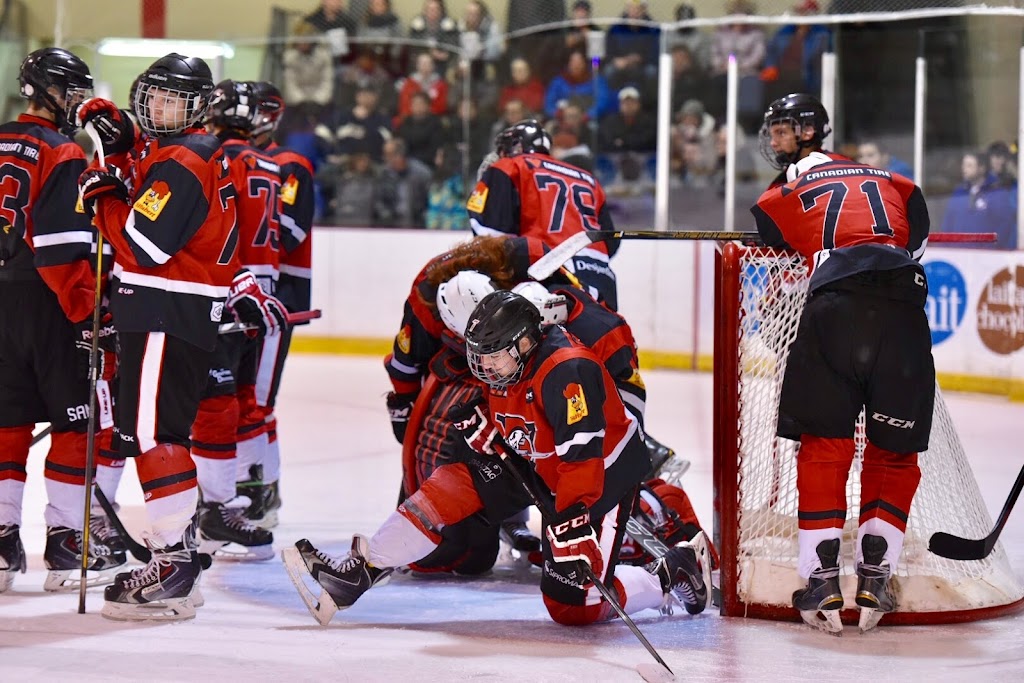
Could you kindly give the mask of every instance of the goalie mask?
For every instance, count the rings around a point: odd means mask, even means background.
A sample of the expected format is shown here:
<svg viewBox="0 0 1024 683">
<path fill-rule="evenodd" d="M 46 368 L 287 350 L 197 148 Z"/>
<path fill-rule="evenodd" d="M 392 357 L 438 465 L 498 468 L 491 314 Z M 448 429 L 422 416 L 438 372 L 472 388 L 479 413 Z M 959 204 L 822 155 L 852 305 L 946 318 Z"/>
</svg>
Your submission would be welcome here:
<svg viewBox="0 0 1024 683">
<path fill-rule="evenodd" d="M 199 123 L 205 111 L 214 86 L 210 68 L 203 59 L 172 53 L 157 60 L 140 76 L 133 103 L 133 112 L 145 133 L 155 136 L 169 136 L 179 134 Z"/>
<path fill-rule="evenodd" d="M 58 129 L 65 135 L 72 136 L 78 128 L 72 123 L 71 112 L 73 108 L 93 95 L 93 79 L 86 63 L 69 51 L 54 47 L 35 50 L 22 61 L 19 74 L 20 94 L 36 106 L 41 107 L 53 114 Z M 50 89 L 56 89 L 56 96 Z"/>
<path fill-rule="evenodd" d="M 513 292 L 521 295 L 535 305 L 541 314 L 541 326 L 546 327 L 563 324 L 568 318 L 568 302 L 566 296 L 552 293 L 541 283 L 533 281 L 528 281 L 519 284 L 512 288 Z"/>
<path fill-rule="evenodd" d="M 249 82 L 257 99 L 257 109 L 254 126 L 252 132 L 252 137 L 258 137 L 275 131 L 285 111 L 285 104 L 282 96 L 278 88 L 268 81 Z"/>
<path fill-rule="evenodd" d="M 465 335 L 467 360 L 471 371 L 476 378 L 494 388 L 505 388 L 519 382 L 529 358 L 541 340 L 540 314 L 535 306 L 522 296 L 508 290 L 498 290 L 486 296 L 472 313 Z"/>
<path fill-rule="evenodd" d="M 476 271 L 462 271 L 438 287 L 436 301 L 439 314 L 446 327 L 460 339 L 464 338 L 466 328 L 472 313 L 485 296 L 495 291 L 495 285 L 488 276 Z"/>
<path fill-rule="evenodd" d="M 793 93 L 772 102 L 766 110 L 759 136 L 759 145 L 762 156 L 776 169 L 782 170 L 799 159 L 803 148 L 820 149 L 823 141 L 831 132 L 828 115 L 824 107 L 816 97 L 802 93 Z M 795 146 L 789 150 L 772 148 L 772 137 L 788 137 L 791 131 L 795 138 Z M 802 133 L 808 125 L 814 132 L 810 139 L 802 139 Z"/>
<path fill-rule="evenodd" d="M 536 119 L 528 119 L 519 122 L 507 128 L 497 135 L 495 139 L 495 150 L 499 157 L 509 157 L 525 153 L 539 153 L 549 155 L 552 143 L 549 135 Z"/>
<path fill-rule="evenodd" d="M 246 82 L 227 80 L 218 84 L 211 95 L 204 121 L 207 125 L 228 129 L 239 133 L 248 138 L 254 127 L 257 115 L 257 98 L 251 85 Z"/>
</svg>

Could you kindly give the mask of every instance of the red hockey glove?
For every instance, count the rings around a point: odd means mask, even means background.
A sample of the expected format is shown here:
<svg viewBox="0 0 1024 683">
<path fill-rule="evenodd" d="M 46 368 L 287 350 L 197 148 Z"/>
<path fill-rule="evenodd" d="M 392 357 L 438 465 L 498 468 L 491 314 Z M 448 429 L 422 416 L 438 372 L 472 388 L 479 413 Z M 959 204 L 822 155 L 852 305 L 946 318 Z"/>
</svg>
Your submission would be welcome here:
<svg viewBox="0 0 1024 683">
<path fill-rule="evenodd" d="M 567 562 L 584 561 L 590 566 L 595 576 L 600 577 L 603 572 L 603 561 L 596 533 L 591 525 L 589 510 L 582 502 L 578 502 L 555 516 L 546 529 L 546 535 L 551 544 L 553 559 L 557 562 Z"/>
<path fill-rule="evenodd" d="M 457 404 L 451 407 L 448 412 L 448 418 L 456 429 L 474 451 L 489 455 L 495 455 L 493 442 L 498 433 L 496 428 L 491 421 L 484 401 L 477 401 L 467 404 Z"/>
<path fill-rule="evenodd" d="M 236 274 L 230 287 L 226 303 L 241 322 L 256 325 L 258 329 L 257 336 L 261 337 L 285 329 L 287 325 L 287 312 L 285 306 L 275 297 L 263 291 L 256 278 L 250 271 L 243 269 Z"/>
<path fill-rule="evenodd" d="M 84 209 L 91 219 L 96 215 L 96 204 L 100 198 L 105 196 L 128 202 L 129 191 L 124 181 L 121 171 L 115 166 L 108 167 L 89 167 L 79 178 L 79 192 Z"/>
<path fill-rule="evenodd" d="M 405 437 L 409 418 L 418 393 L 396 393 L 392 391 L 388 393 L 386 400 L 386 404 L 394 435 L 399 444 L 403 444 Z"/>
<path fill-rule="evenodd" d="M 98 338 L 97 379 L 112 379 L 116 356 L 117 337 L 111 314 L 101 308 L 99 333 Z M 79 376 L 85 379 L 89 379 L 89 372 L 91 365 L 92 337 L 92 330 L 93 320 L 91 316 L 81 322 L 74 325 L 75 333 L 74 342 L 78 355 Z"/>
<path fill-rule="evenodd" d="M 102 142 L 105 154 L 110 155 L 129 151 L 135 143 L 135 128 L 133 122 L 126 112 L 118 109 L 114 103 L 108 100 L 94 97 L 84 101 L 72 110 L 72 120 L 78 127 L 84 127 L 86 123 L 92 123 Z"/>
</svg>

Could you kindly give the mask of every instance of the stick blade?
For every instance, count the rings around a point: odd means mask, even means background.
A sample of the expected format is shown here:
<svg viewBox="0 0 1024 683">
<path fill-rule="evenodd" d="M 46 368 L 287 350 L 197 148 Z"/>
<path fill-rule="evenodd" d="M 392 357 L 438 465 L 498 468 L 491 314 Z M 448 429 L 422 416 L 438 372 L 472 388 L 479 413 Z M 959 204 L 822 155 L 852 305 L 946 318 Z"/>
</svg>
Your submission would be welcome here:
<svg viewBox="0 0 1024 683">
<path fill-rule="evenodd" d="M 977 540 L 961 538 L 945 532 L 936 532 L 929 539 L 929 551 L 944 558 L 963 561 L 984 559 L 989 553 L 992 548 L 986 548 L 986 539 Z"/>
<path fill-rule="evenodd" d="M 674 674 L 661 665 L 652 663 L 642 663 L 637 665 L 636 669 L 642 679 L 648 683 L 671 683 L 678 680 Z"/>
</svg>

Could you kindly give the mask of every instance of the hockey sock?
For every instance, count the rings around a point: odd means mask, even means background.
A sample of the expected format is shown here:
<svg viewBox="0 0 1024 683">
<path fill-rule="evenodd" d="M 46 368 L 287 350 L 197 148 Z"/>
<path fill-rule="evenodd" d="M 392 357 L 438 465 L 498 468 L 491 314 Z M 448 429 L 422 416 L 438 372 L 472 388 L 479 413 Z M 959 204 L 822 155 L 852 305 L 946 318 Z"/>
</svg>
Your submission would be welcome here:
<svg viewBox="0 0 1024 683">
<path fill-rule="evenodd" d="M 33 424 L 0 428 L 0 525 L 21 525 L 23 496 L 26 477 L 26 465 L 31 442 Z"/>
<path fill-rule="evenodd" d="M 424 558 L 436 549 L 439 543 L 428 536 L 420 526 L 415 524 L 400 511 L 394 511 L 385 521 L 369 541 L 368 561 L 374 566 L 380 568 L 390 568 L 403 566 Z"/>
<path fill-rule="evenodd" d="M 264 454 L 263 467 L 264 484 L 271 484 L 278 481 L 280 477 L 281 464 L 279 442 L 277 436 L 277 425 L 276 416 L 271 412 L 266 419 L 267 428 L 266 432 L 267 444 Z"/>
<path fill-rule="evenodd" d="M 48 527 L 64 527 L 81 530 L 84 524 L 85 468 L 87 437 L 86 433 L 64 432 L 54 432 L 51 436 L 51 446 L 46 459 L 44 473 L 48 502 L 43 515 Z"/>
<path fill-rule="evenodd" d="M 798 534 L 799 548 L 798 574 L 805 579 L 821 564 L 815 549 L 821 541 L 841 538 L 842 530 L 846 516 L 846 483 L 855 451 L 854 439 L 833 439 L 805 435 L 801 438 L 801 446 L 797 459 L 797 478 L 799 530 Z"/>
<path fill-rule="evenodd" d="M 879 448 L 869 442 L 865 448 L 863 468 L 861 476 L 861 505 L 859 522 L 858 563 L 862 557 L 860 539 L 866 534 L 881 536 L 889 543 L 884 557 L 891 566 L 895 567 L 901 551 L 911 504 L 921 478 L 917 453 L 899 454 Z"/>
<path fill-rule="evenodd" d="M 161 444 L 136 457 L 136 464 L 146 503 L 146 510 L 153 536 L 167 547 L 181 541 L 196 511 L 198 500 L 196 470 L 187 448 L 179 445 Z"/>
</svg>

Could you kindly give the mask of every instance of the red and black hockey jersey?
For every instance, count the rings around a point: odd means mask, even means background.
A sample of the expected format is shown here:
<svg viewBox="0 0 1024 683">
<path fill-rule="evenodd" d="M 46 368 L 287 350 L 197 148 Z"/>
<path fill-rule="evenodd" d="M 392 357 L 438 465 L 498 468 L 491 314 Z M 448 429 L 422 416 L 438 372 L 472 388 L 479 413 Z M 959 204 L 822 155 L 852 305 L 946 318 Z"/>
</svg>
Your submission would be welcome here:
<svg viewBox="0 0 1024 683">
<path fill-rule="evenodd" d="M 262 151 L 280 166 L 281 187 L 279 208 L 281 249 L 279 253 L 280 267 L 277 296 L 291 312 L 309 310 L 311 306 L 312 226 L 315 207 L 315 200 L 312 165 L 305 157 L 287 148 L 272 143 Z"/>
<path fill-rule="evenodd" d="M 109 198 L 98 201 L 96 225 L 115 250 L 112 310 L 119 330 L 131 332 L 162 331 L 209 351 L 214 347 L 229 285 L 237 269 L 238 232 L 235 222 L 236 196 L 218 138 L 192 129 L 178 136 L 150 138 L 133 167 L 131 205 Z"/>
<path fill-rule="evenodd" d="M 279 195 L 281 187 L 280 168 L 276 162 L 259 150 L 240 139 L 229 138 L 223 141 L 222 149 L 229 166 L 229 173 L 236 192 L 238 236 L 238 256 L 240 265 L 254 274 L 264 291 L 273 294 L 277 288 L 279 259 Z"/>
<path fill-rule="evenodd" d="M 400 329 L 394 340 L 392 352 L 385 359 L 385 366 L 396 393 L 406 394 L 419 392 L 424 378 L 429 373 L 429 363 L 442 347 L 442 335 L 446 328 L 435 308 L 425 302 L 434 302 L 436 298 L 436 287 L 431 286 L 426 277 L 434 265 L 452 258 L 450 251 L 433 258 L 417 275 L 404 305 L 403 316 Z M 546 253 L 545 245 L 535 239 L 521 238 L 510 238 L 505 246 L 515 279 L 526 280 L 528 267 Z"/>
<path fill-rule="evenodd" d="M 837 155 L 813 154 L 799 163 L 811 167 L 794 180 L 768 189 L 751 209 L 760 235 L 768 246 L 794 249 L 813 263 L 812 290 L 860 272 L 915 267 L 926 244 L 930 224 L 926 205 L 920 188 L 904 176 L 858 163 Z"/>
<path fill-rule="evenodd" d="M 92 267 L 95 232 L 78 199 L 78 178 L 88 165 L 84 153 L 73 141 L 58 132 L 55 124 L 43 118 L 23 114 L 15 121 L 0 125 L 0 281 L 42 279 L 56 295 L 65 314 L 73 323 L 85 320 L 93 311 L 95 282 Z"/>
<path fill-rule="evenodd" d="M 613 380 L 598 357 L 558 326 L 550 328 L 530 358 L 523 379 L 506 390 L 489 389 L 486 396 L 495 423 L 507 442 L 521 454 L 531 460 L 538 474 L 555 496 L 556 510 L 561 511 L 579 501 L 591 508 L 604 493 L 605 473 L 626 451 L 628 442 L 638 431 L 638 421 L 624 406 Z M 637 462 L 636 483 L 650 465 L 649 461 Z"/>
</svg>

